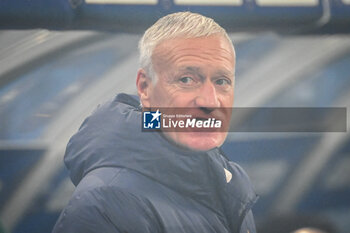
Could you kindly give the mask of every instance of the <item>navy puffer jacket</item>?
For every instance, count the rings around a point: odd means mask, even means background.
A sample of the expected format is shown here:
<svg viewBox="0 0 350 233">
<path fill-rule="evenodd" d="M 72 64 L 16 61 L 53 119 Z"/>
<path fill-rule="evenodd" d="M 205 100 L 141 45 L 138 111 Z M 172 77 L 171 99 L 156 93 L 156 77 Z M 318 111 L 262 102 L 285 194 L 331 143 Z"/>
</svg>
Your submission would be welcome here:
<svg viewBox="0 0 350 233">
<path fill-rule="evenodd" d="M 65 162 L 73 182 L 77 187 L 70 201 L 61 214 L 53 230 L 54 233 L 185 233 L 227 233 L 255 233 L 255 226 L 251 210 L 252 206 L 257 199 L 250 182 L 245 172 L 236 164 L 227 160 L 218 147 L 206 152 L 191 151 L 177 147 L 170 143 L 158 132 L 141 132 L 141 112 L 139 108 L 139 100 L 135 97 L 124 94 L 120 94 L 113 100 L 101 106 L 90 116 L 83 123 L 79 130 L 69 141 L 65 156 Z M 232 179 L 227 183 L 226 177 L 232 174 Z"/>
</svg>

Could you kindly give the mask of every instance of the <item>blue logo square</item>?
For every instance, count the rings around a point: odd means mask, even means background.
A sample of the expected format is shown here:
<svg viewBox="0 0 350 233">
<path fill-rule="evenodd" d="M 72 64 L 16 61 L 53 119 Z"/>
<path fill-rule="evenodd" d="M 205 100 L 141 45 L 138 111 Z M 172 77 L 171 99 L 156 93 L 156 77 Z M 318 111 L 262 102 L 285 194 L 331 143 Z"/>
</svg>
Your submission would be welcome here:
<svg viewBox="0 0 350 233">
<path fill-rule="evenodd" d="M 161 114 L 158 109 L 157 111 L 147 111 L 143 112 L 143 129 L 160 129 L 161 127 Z"/>
</svg>

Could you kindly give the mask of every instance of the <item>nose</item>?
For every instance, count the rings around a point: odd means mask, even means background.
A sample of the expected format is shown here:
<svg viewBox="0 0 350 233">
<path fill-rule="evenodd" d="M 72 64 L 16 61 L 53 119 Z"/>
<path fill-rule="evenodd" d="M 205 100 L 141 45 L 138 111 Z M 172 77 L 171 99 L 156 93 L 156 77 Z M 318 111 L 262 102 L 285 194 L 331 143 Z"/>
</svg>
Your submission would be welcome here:
<svg viewBox="0 0 350 233">
<path fill-rule="evenodd" d="M 211 81 L 205 81 L 200 89 L 198 89 L 198 94 L 196 98 L 195 99 L 195 103 L 197 107 L 204 108 L 209 108 L 207 109 L 213 108 L 220 107 L 220 102 L 219 102 L 215 86 Z"/>
</svg>

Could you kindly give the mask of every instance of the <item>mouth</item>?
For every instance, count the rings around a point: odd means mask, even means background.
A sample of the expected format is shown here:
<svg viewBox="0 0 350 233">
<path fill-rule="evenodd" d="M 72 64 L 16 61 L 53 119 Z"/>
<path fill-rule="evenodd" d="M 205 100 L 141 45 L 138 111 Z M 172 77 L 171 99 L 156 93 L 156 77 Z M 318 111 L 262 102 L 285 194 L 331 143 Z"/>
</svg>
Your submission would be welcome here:
<svg viewBox="0 0 350 233">
<path fill-rule="evenodd" d="M 207 117 L 195 117 L 193 118 L 197 120 L 195 121 L 205 121 L 211 119 Z"/>
<path fill-rule="evenodd" d="M 190 119 L 195 119 L 196 121 L 200 121 L 204 122 L 209 120 L 210 121 L 214 121 L 219 120 L 223 122 L 223 118 L 221 117 L 216 116 L 212 115 L 209 115 L 205 116 L 194 116 Z"/>
</svg>

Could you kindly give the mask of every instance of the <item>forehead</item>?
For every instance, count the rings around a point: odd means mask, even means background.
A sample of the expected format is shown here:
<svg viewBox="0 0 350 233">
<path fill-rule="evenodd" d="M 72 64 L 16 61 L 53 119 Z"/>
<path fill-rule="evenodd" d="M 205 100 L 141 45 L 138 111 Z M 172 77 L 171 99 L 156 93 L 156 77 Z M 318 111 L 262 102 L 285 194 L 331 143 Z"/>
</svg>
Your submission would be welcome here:
<svg viewBox="0 0 350 233">
<path fill-rule="evenodd" d="M 176 64 L 181 65 L 182 63 L 191 62 L 208 65 L 216 66 L 220 64 L 226 66 L 227 69 L 234 68 L 235 60 L 235 53 L 232 45 L 225 36 L 218 35 L 211 35 L 213 36 L 194 38 L 178 38 L 170 39 L 163 41 L 155 47 L 152 57 L 152 61 L 154 62 L 154 65 L 167 65 Z"/>
</svg>

